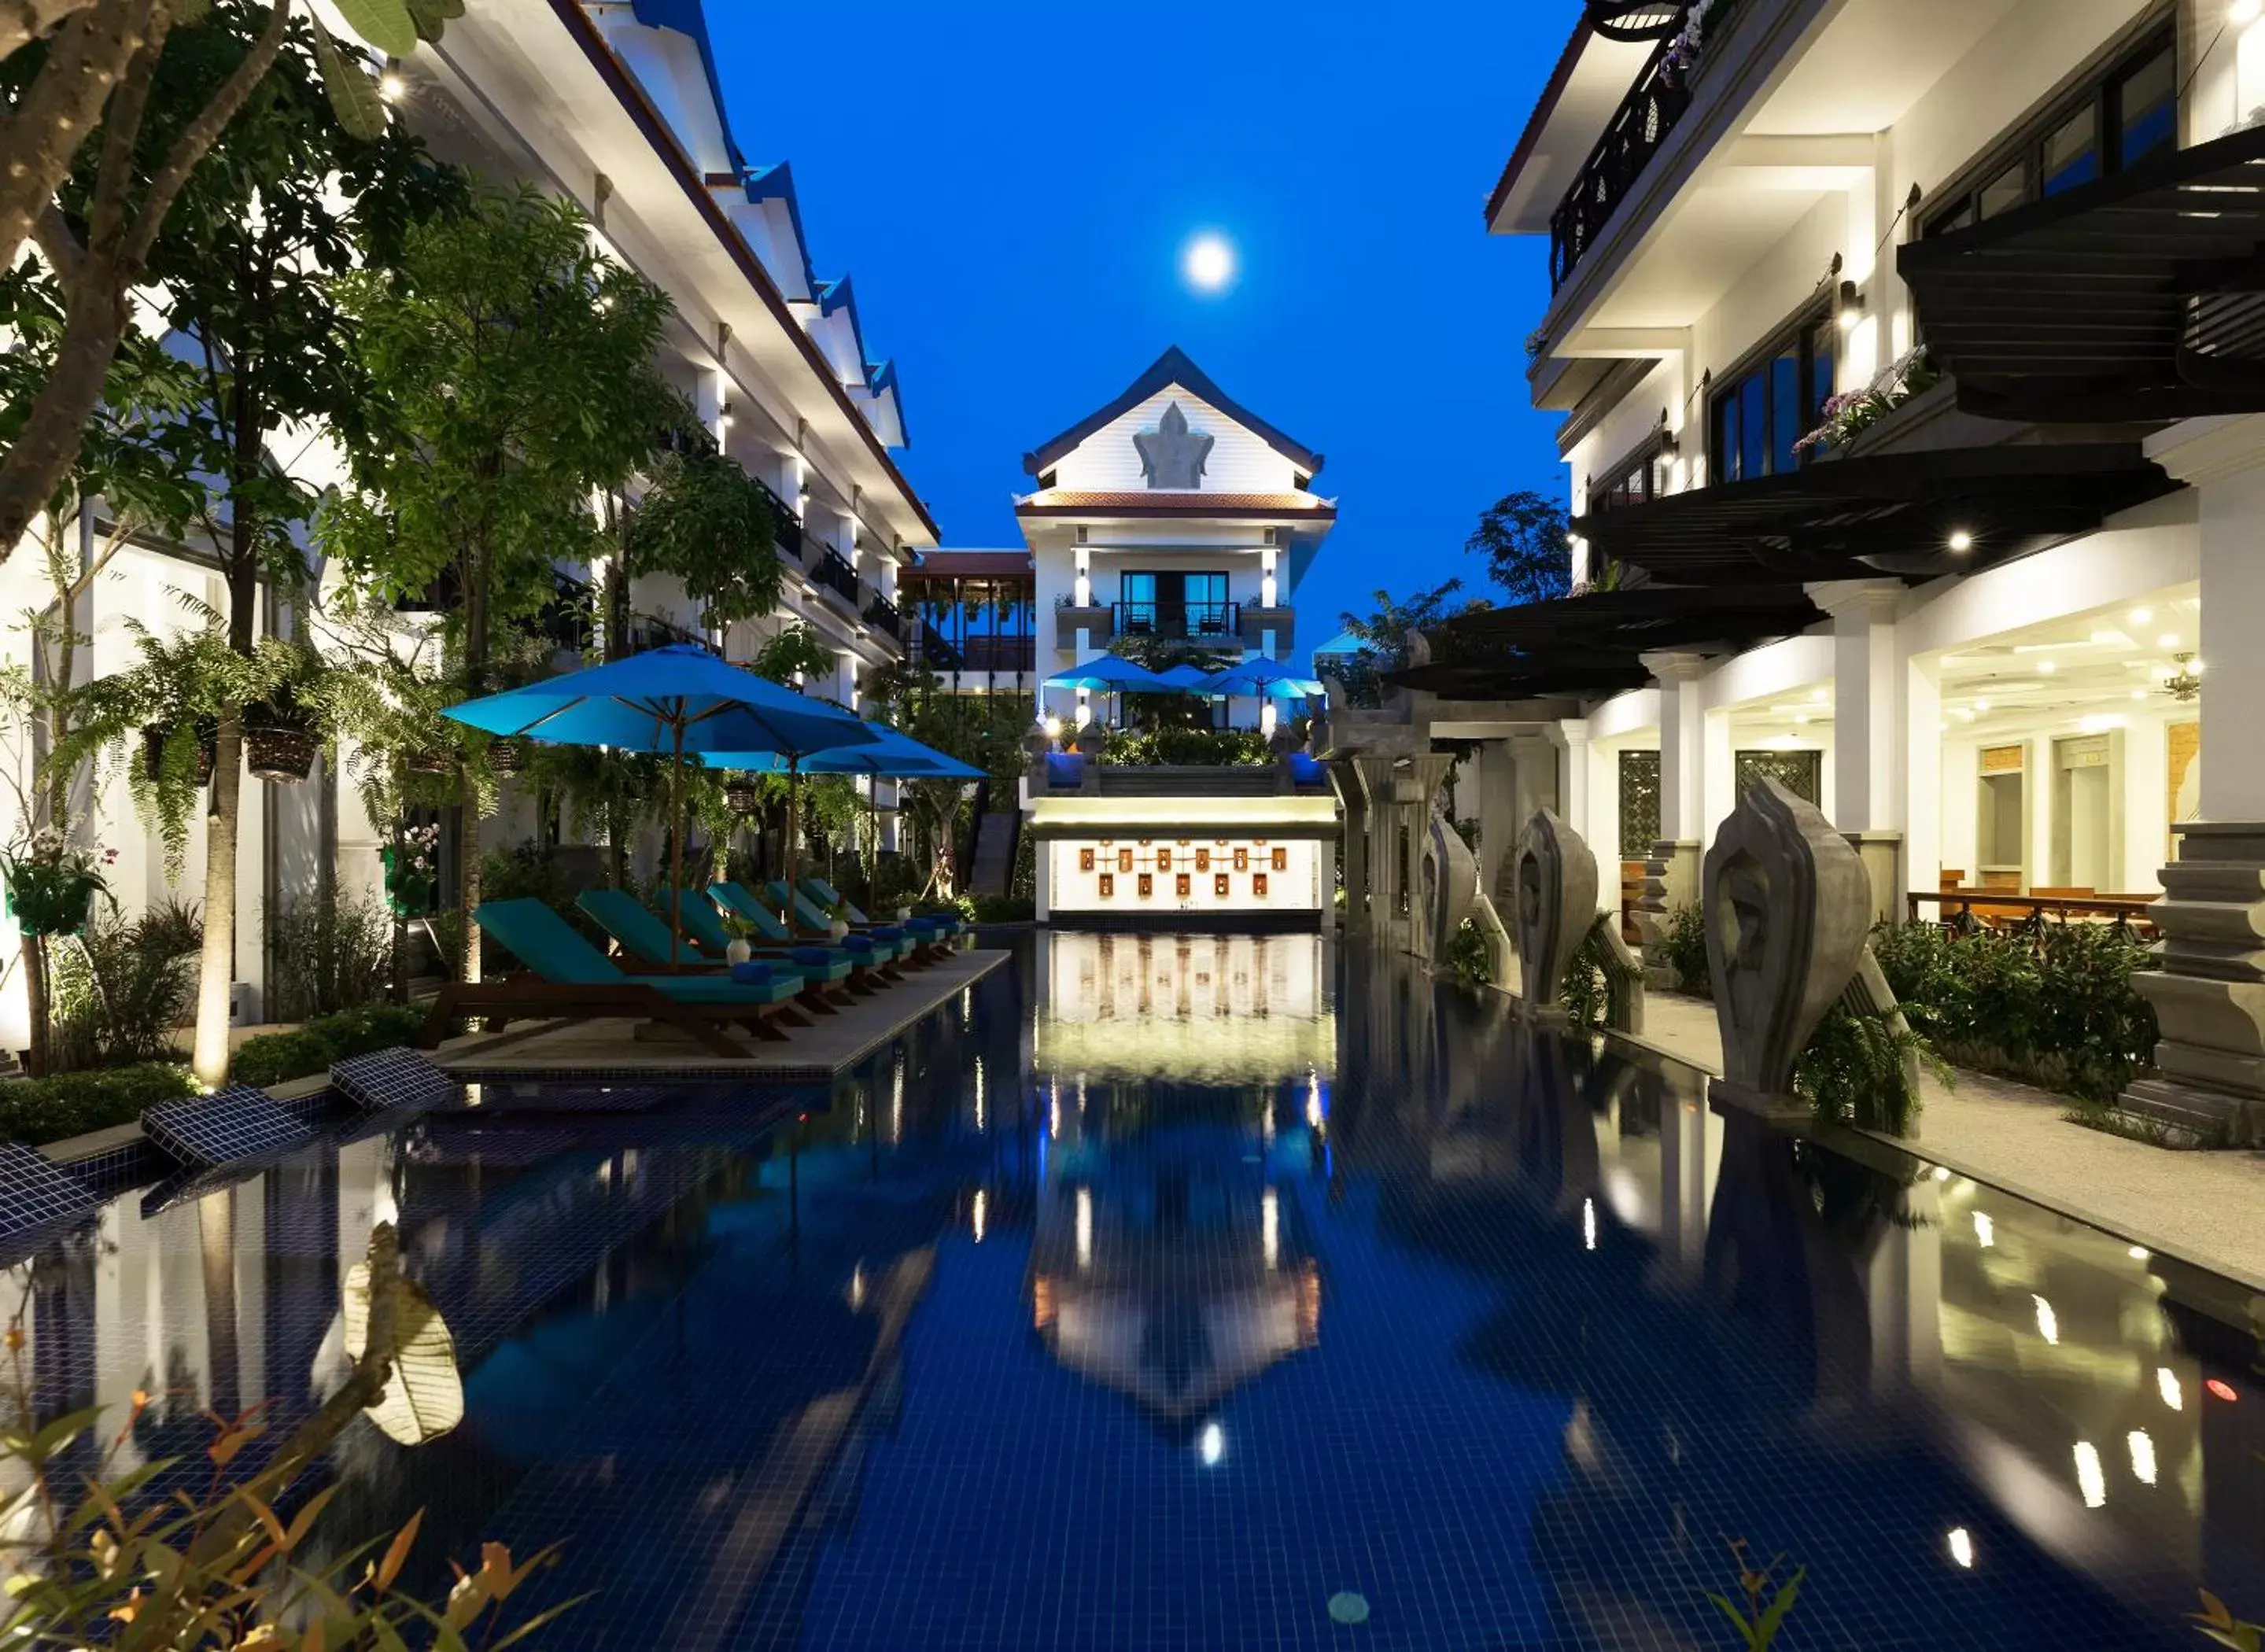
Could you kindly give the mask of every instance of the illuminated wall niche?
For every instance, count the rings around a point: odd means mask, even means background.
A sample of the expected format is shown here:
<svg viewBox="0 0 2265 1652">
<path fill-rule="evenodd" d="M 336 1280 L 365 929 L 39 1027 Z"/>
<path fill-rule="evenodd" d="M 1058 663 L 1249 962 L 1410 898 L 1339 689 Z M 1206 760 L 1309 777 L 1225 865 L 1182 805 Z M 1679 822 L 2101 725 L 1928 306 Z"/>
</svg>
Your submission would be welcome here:
<svg viewBox="0 0 2265 1652">
<path fill-rule="evenodd" d="M 1228 874 L 1223 872 L 1214 875 L 1213 890 L 1215 897 L 1221 899 L 1228 897 L 1230 891 L 1230 877 Z"/>
<path fill-rule="evenodd" d="M 1093 872 L 1096 869 L 1096 853 L 1094 849 L 1089 848 L 1079 849 L 1079 871 L 1086 873 Z"/>
</svg>

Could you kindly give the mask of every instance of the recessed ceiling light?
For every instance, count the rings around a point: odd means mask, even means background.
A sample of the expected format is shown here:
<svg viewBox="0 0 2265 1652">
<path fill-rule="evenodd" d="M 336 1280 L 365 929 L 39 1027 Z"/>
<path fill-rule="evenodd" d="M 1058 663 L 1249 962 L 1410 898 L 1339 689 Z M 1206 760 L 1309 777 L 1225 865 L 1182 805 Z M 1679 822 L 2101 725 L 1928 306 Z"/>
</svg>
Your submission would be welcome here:
<svg viewBox="0 0 2265 1652">
<path fill-rule="evenodd" d="M 2130 695 L 2132 701 L 2144 702 L 2148 697 L 2148 691 L 2145 689 L 2133 689 Z"/>
<path fill-rule="evenodd" d="M 2152 608 L 2142 607 L 2131 611 L 2129 617 L 2134 624 L 2144 625 L 2151 622 L 2153 616 Z"/>
<path fill-rule="evenodd" d="M 2040 675 L 2052 675 L 2057 670 L 2057 665 L 2053 660 L 2046 659 L 2038 662 L 2036 669 Z"/>
<path fill-rule="evenodd" d="M 1948 549 L 1955 553 L 1963 554 L 1971 549 L 1973 543 L 1973 536 L 1970 531 L 1961 528 L 1952 531 L 1948 539 Z"/>
<path fill-rule="evenodd" d="M 1828 690 L 1820 688 L 1812 691 L 1810 697 L 1812 703 L 1823 703 L 1828 699 Z"/>
<path fill-rule="evenodd" d="M 2166 649 L 2173 649 L 2178 645 L 2180 639 L 2176 632 L 2167 632 L 2158 636 L 2157 645 Z"/>
<path fill-rule="evenodd" d="M 2265 4 L 2261 4 L 2261 0 L 2234 0 L 2227 12 L 2229 22 L 2236 26 L 2243 26 L 2256 20 L 2265 10 Z"/>
<path fill-rule="evenodd" d="M 1975 702 L 1975 710 L 1979 712 L 1987 712 L 1991 708 L 1991 702 L 1986 699 L 1977 699 Z"/>
</svg>

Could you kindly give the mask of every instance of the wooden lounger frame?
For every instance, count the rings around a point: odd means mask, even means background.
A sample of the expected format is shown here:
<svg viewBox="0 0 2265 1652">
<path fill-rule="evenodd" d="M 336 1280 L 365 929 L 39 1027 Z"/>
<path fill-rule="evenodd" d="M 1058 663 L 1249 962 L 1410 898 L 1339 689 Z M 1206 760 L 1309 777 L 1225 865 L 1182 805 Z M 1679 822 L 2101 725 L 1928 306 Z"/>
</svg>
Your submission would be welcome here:
<svg viewBox="0 0 2265 1652">
<path fill-rule="evenodd" d="M 772 1022 L 790 1025 L 812 1024 L 782 1005 L 688 1004 L 678 1001 L 654 987 L 640 982 L 574 984 L 519 979 L 468 984 L 453 982 L 443 986 L 416 1044 L 421 1049 L 437 1048 L 459 1019 L 477 1019 L 491 1032 L 500 1032 L 510 1021 L 572 1017 L 645 1019 L 677 1028 L 710 1053 L 734 1059 L 752 1059 L 756 1052 L 726 1037 L 725 1026 L 742 1026 L 761 1041 L 782 1042 L 787 1037 Z"/>
</svg>

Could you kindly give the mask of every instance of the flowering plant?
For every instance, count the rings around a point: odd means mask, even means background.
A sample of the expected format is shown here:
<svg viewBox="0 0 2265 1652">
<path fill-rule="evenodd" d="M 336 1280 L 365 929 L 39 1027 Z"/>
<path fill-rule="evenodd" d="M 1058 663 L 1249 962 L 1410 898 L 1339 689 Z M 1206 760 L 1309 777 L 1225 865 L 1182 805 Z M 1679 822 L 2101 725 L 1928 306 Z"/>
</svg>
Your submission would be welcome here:
<svg viewBox="0 0 2265 1652">
<path fill-rule="evenodd" d="M 1795 442 L 1796 455 L 1813 449 L 1819 453 L 1841 447 L 1941 378 L 1929 363 L 1923 346 L 1901 355 L 1863 389 L 1836 394 L 1826 400 L 1820 410 L 1821 425 Z"/>
<path fill-rule="evenodd" d="M 440 830 L 438 824 L 404 827 L 395 844 L 381 846 L 377 851 L 384 868 L 384 886 L 390 907 L 398 916 L 418 916 L 427 911 L 437 877 Z"/>
<path fill-rule="evenodd" d="M 96 894 L 112 898 L 105 872 L 118 861 L 117 849 L 70 847 L 58 828 L 42 826 L 23 848 L 0 855 L 0 876 L 4 876 L 7 911 L 27 934 L 47 936 L 73 933 L 84 928 Z"/>
</svg>

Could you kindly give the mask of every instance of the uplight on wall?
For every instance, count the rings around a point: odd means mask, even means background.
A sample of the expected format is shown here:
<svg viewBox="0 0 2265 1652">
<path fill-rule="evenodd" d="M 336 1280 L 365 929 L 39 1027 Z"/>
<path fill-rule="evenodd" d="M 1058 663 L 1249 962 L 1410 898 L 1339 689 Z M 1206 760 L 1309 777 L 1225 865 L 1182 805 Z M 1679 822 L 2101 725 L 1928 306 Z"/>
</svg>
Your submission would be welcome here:
<svg viewBox="0 0 2265 1652">
<path fill-rule="evenodd" d="M 1836 320 L 1842 332 L 1853 332 L 1864 318 L 1866 310 L 1864 296 L 1854 280 L 1845 279 L 1839 283 L 1836 312 Z"/>
</svg>

